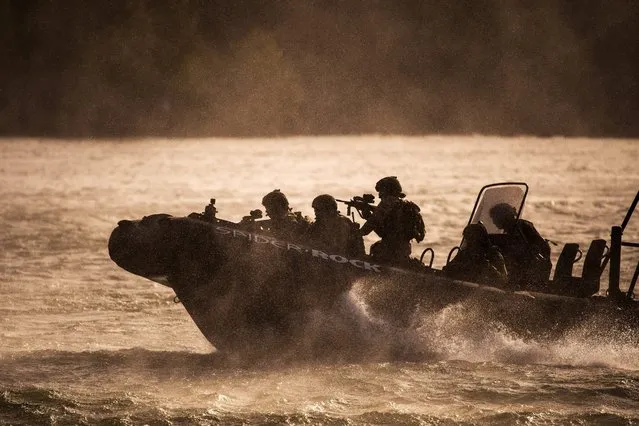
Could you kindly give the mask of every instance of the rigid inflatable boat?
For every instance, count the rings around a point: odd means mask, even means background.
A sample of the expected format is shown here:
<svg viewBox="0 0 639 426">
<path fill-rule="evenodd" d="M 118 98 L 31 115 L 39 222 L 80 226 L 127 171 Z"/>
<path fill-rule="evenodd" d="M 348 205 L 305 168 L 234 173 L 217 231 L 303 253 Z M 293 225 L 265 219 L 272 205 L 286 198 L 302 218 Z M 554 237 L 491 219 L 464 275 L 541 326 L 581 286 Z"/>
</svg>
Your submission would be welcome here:
<svg viewBox="0 0 639 426">
<path fill-rule="evenodd" d="M 328 324 L 337 316 L 344 316 L 344 301 L 356 292 L 368 315 L 400 330 L 414 325 L 416 313 L 435 312 L 455 304 L 462 304 L 473 313 L 476 322 L 493 324 L 523 335 L 539 337 L 555 335 L 593 318 L 599 326 L 637 330 L 639 326 L 639 303 L 632 296 L 639 272 L 639 264 L 623 292 L 620 288 L 621 248 L 625 246 L 637 248 L 639 243 L 624 241 L 623 234 L 639 199 L 638 192 L 621 224 L 612 226 L 610 241 L 595 239 L 585 253 L 582 276 L 573 276 L 573 264 L 582 256 L 577 244 L 565 244 L 542 292 L 521 288 L 503 288 L 452 279 L 440 270 L 432 267 L 433 250 L 427 249 L 411 265 L 401 266 L 378 263 L 368 256 L 353 258 L 340 253 L 328 253 L 302 241 L 285 241 L 266 234 L 251 232 L 242 224 L 218 219 L 213 200 L 204 213 L 193 213 L 185 217 L 176 217 L 165 214 L 152 214 L 137 220 L 121 220 L 109 238 L 109 255 L 116 264 L 127 271 L 170 287 L 204 336 L 220 351 L 236 352 L 274 350 L 321 344 L 331 346 L 330 334 L 311 343 L 305 337 L 310 329 L 335 328 L 335 324 Z M 487 212 L 498 203 L 509 203 L 521 215 L 528 191 L 526 183 L 507 182 L 488 185 L 480 190 L 468 223 L 484 222 L 494 244 L 499 245 L 503 235 L 491 222 Z M 607 268 L 609 275 L 608 288 L 603 295 L 599 287 L 600 277 Z M 341 324 L 338 333 L 348 333 L 348 325 Z"/>
</svg>

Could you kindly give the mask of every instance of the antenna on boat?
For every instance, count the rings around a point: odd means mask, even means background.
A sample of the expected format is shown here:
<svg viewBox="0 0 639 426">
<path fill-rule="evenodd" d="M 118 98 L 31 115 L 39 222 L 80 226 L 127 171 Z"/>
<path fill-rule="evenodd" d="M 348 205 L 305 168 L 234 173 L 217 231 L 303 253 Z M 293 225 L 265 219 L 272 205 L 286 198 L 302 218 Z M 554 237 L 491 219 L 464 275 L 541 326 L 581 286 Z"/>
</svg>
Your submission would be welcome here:
<svg viewBox="0 0 639 426">
<path fill-rule="evenodd" d="M 639 191 L 638 191 L 621 225 L 611 227 L 611 242 L 609 258 L 610 269 L 609 270 L 609 287 L 608 292 L 609 296 L 616 297 L 622 296 L 620 289 L 621 250 L 622 246 L 633 247 L 639 248 L 639 242 L 623 242 L 623 233 L 639 201 Z M 639 263 L 638 263 L 628 289 L 625 295 L 627 299 L 632 299 L 634 290 L 639 274 Z"/>
</svg>

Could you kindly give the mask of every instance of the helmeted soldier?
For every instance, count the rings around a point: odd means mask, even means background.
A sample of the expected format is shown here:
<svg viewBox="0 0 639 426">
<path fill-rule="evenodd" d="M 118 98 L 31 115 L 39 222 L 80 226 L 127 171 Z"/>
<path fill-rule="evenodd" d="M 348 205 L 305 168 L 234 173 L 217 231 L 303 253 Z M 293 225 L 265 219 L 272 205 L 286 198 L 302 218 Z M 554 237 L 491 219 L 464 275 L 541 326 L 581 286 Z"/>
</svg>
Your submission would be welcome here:
<svg viewBox="0 0 639 426">
<path fill-rule="evenodd" d="M 491 244 L 488 233 L 484 225 L 481 222 L 468 225 L 463 232 L 463 241 L 456 256 L 448 263 L 444 266 L 443 270 L 446 275 L 456 279 L 491 285 L 499 287 L 507 287 L 508 277 L 504 259 L 498 247 Z"/>
<path fill-rule="evenodd" d="M 340 214 L 338 210 L 335 198 L 328 194 L 323 194 L 318 196 L 313 200 L 312 204 L 315 214 L 315 222 L 311 224 L 308 234 L 312 244 L 316 244 L 319 247 L 331 253 L 337 253 L 355 257 L 364 255 L 365 251 L 362 237 L 359 233 L 359 225 L 353 222 L 347 217 Z"/>
<path fill-rule="evenodd" d="M 506 203 L 501 203 L 492 207 L 489 212 L 495 226 L 503 231 L 507 238 L 501 248 L 505 261 L 511 283 L 523 288 L 542 289 L 547 284 L 552 265 L 550 258 L 550 245 L 539 233 L 531 222 L 517 217 L 517 210 L 512 206 Z"/>
<path fill-rule="evenodd" d="M 262 204 L 265 208 L 266 214 L 270 219 L 263 221 L 259 221 L 260 229 L 282 239 L 297 239 L 307 231 L 310 222 L 298 212 L 292 213 L 287 197 L 278 188 L 263 196 Z"/>
<path fill-rule="evenodd" d="M 382 239 L 371 246 L 370 254 L 379 261 L 403 264 L 410 262 L 411 246 L 410 241 L 414 238 L 421 242 L 424 236 L 424 226 L 417 206 L 411 202 L 402 200 L 406 197 L 396 176 L 389 176 L 381 179 L 377 182 L 375 187 L 381 201 L 361 229 L 361 235 L 367 235 L 373 231 Z"/>
</svg>

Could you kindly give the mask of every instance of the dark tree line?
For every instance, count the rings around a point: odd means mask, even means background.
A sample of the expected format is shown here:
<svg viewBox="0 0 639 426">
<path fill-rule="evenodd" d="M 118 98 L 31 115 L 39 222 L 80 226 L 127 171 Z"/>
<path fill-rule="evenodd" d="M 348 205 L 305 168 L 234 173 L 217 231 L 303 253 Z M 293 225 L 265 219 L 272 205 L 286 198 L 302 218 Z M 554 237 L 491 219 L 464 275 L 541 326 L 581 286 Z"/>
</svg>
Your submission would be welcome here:
<svg viewBox="0 0 639 426">
<path fill-rule="evenodd" d="M 166 136 L 262 136 L 304 134 L 392 133 L 412 134 L 459 133 L 639 137 L 639 34 L 637 30 L 639 3 L 631 0 L 600 1 L 522 0 L 507 1 L 357 0 L 298 1 L 294 0 L 174 1 L 130 0 L 91 2 L 76 0 L 10 0 L 0 3 L 0 37 L 3 48 L 0 89 L 0 134 L 5 135 L 35 135 L 69 137 L 161 135 Z"/>
</svg>

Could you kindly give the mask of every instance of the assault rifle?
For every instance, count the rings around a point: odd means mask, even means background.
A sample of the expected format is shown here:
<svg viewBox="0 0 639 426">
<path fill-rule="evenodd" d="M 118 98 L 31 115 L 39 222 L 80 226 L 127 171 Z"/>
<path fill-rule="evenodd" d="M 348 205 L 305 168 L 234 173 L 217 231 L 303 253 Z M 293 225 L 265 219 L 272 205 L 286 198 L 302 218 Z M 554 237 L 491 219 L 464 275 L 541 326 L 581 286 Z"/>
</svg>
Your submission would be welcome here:
<svg viewBox="0 0 639 426">
<path fill-rule="evenodd" d="M 376 197 L 372 194 L 364 194 L 361 196 L 355 196 L 350 200 L 346 200 L 336 199 L 337 202 L 343 203 L 347 205 L 347 215 L 351 217 L 351 212 L 353 208 L 357 211 L 360 217 L 366 220 L 371 216 L 376 207 L 373 204 Z"/>
</svg>

